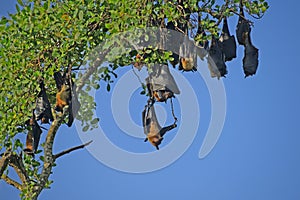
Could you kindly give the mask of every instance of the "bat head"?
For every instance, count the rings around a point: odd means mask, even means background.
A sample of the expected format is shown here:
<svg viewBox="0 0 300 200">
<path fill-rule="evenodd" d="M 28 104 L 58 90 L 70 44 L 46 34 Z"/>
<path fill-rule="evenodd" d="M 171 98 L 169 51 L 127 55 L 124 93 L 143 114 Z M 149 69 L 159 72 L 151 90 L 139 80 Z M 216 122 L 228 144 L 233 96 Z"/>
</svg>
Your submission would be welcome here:
<svg viewBox="0 0 300 200">
<path fill-rule="evenodd" d="M 188 71 L 197 71 L 197 69 L 194 65 L 194 61 L 193 58 L 180 58 L 180 61 L 179 70 Z"/>
<path fill-rule="evenodd" d="M 159 149 L 159 144 L 160 146 L 162 139 L 163 141 L 163 137 L 162 137 L 159 135 L 153 135 L 155 136 L 151 136 L 147 137 L 149 142 L 154 146 L 155 146 L 158 151 Z"/>
<path fill-rule="evenodd" d="M 153 97 L 159 102 L 166 102 L 168 98 L 170 98 L 174 97 L 174 96 L 173 92 L 167 89 L 165 90 L 158 90 L 153 92 Z"/>
</svg>

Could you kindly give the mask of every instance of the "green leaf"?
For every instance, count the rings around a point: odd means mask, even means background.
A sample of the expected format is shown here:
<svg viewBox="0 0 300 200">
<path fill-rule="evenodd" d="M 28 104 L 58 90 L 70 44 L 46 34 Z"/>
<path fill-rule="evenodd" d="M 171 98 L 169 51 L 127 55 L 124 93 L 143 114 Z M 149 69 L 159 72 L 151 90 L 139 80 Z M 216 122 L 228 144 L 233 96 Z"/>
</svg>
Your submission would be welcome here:
<svg viewBox="0 0 300 200">
<path fill-rule="evenodd" d="M 83 11 L 81 9 L 79 12 L 79 20 L 83 20 Z"/>
</svg>

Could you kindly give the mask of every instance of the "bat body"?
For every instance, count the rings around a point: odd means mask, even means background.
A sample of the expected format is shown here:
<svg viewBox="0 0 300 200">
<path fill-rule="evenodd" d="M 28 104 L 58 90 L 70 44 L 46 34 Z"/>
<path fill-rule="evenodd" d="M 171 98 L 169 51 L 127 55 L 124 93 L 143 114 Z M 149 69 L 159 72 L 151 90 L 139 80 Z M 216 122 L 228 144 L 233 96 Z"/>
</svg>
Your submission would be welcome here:
<svg viewBox="0 0 300 200">
<path fill-rule="evenodd" d="M 239 18 L 236 30 L 236 34 L 238 42 L 241 45 L 245 45 L 245 40 L 244 33 L 248 32 L 249 34 L 251 31 L 250 22 L 247 20 L 246 19 L 244 15 L 242 1 L 240 4 L 240 11 Z"/>
<path fill-rule="evenodd" d="M 77 97 L 76 91 L 73 90 L 74 86 L 73 82 L 72 81 L 70 76 L 68 79 L 65 73 L 62 77 L 61 72 L 55 72 L 54 75 L 58 91 L 56 95 L 56 105 L 55 110 L 60 111 L 58 112 L 63 112 L 63 108 L 68 105 L 68 121 L 67 125 L 70 127 L 74 121 L 74 117 L 77 113 L 80 107 L 80 104 Z"/>
<path fill-rule="evenodd" d="M 223 27 L 220 39 L 221 48 L 223 53 L 224 53 L 225 57 L 225 61 L 229 61 L 236 57 L 236 42 L 234 36 L 231 36 L 229 30 L 227 22 L 227 18 L 225 17 L 223 21 Z"/>
<path fill-rule="evenodd" d="M 146 79 L 146 83 L 149 94 L 151 99 L 154 100 L 161 102 L 165 102 L 168 98 L 170 98 L 174 97 L 174 94 L 179 94 L 180 92 L 176 83 L 172 75 L 171 74 L 167 65 L 159 65 L 153 67 L 153 70 Z"/>
<path fill-rule="evenodd" d="M 29 121 L 30 130 L 28 131 L 26 139 L 26 147 L 23 151 L 29 155 L 35 156 L 34 155 L 34 153 L 37 151 L 40 139 L 40 134 L 41 136 L 42 131 L 39 125 L 35 119 L 35 118 L 34 114 L 33 116 Z"/>
<path fill-rule="evenodd" d="M 211 72 L 212 77 L 219 77 L 217 78 L 224 77 L 227 73 L 227 68 L 225 62 L 225 56 L 221 49 L 218 41 L 213 36 L 209 52 L 209 57 L 208 62 L 209 68 Z M 217 69 L 218 71 L 217 73 L 216 70 L 211 70 L 213 69 Z"/>
<path fill-rule="evenodd" d="M 145 109 L 142 114 L 142 118 L 143 122 L 144 132 L 147 138 L 146 137 L 145 142 L 148 141 L 154 146 L 155 146 L 158 151 L 159 149 L 159 145 L 160 145 L 166 132 L 171 130 L 178 126 L 174 123 L 173 125 L 167 126 L 162 128 L 159 123 L 157 119 L 154 107 L 154 105 L 152 105 L 149 107 L 146 106 Z"/>
<path fill-rule="evenodd" d="M 244 35 L 245 46 L 243 62 L 243 66 L 245 77 L 254 75 L 256 73 L 258 65 L 258 50 L 253 44 L 252 46 L 251 39 L 248 31 Z"/>
</svg>

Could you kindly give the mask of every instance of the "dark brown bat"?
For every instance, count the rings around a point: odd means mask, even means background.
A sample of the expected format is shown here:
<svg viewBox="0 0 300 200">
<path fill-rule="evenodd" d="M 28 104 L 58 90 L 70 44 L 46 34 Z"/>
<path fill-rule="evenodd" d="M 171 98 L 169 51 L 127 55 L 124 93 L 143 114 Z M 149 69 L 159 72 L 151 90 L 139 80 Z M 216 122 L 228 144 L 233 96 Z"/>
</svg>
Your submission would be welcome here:
<svg viewBox="0 0 300 200">
<path fill-rule="evenodd" d="M 223 22 L 223 26 L 221 35 L 220 40 L 221 47 L 223 54 L 224 52 L 225 58 L 225 62 L 228 61 L 233 60 L 231 59 L 236 58 L 236 44 L 235 37 L 232 35 L 231 37 L 229 30 L 227 22 L 227 18 L 225 17 L 224 16 Z"/>
<path fill-rule="evenodd" d="M 244 14 L 242 1 L 240 1 L 240 11 L 239 18 L 236 30 L 236 34 L 238 42 L 241 45 L 245 45 L 245 40 L 244 42 L 245 37 L 243 36 L 246 32 L 250 33 L 251 32 L 250 21 L 245 18 Z"/>
<path fill-rule="evenodd" d="M 51 121 L 53 121 L 53 117 L 51 109 L 51 106 L 49 100 L 47 96 L 46 90 L 43 81 L 40 82 L 40 87 L 41 91 L 39 92 L 38 97 L 36 101 L 36 106 L 35 110 L 36 120 L 41 120 L 41 123 L 49 123 L 49 119 Z"/>
<path fill-rule="evenodd" d="M 220 47 L 219 42 L 215 37 L 213 37 L 211 43 L 210 49 L 209 50 L 209 54 L 208 63 L 212 78 L 213 77 L 219 77 L 217 78 L 224 77 L 227 73 L 227 68 L 225 62 L 225 56 Z"/>
<path fill-rule="evenodd" d="M 146 79 L 146 83 L 147 87 L 150 97 L 153 101 L 165 102 L 168 98 L 170 98 L 174 97 L 174 94 L 179 94 L 180 92 L 174 78 L 171 74 L 167 65 L 154 65 L 153 70 Z"/>
<path fill-rule="evenodd" d="M 243 66 L 245 77 L 254 75 L 256 73 L 258 65 L 258 49 L 252 44 L 249 31 L 244 34 L 245 47 L 244 51 Z"/>
<path fill-rule="evenodd" d="M 167 126 L 162 128 L 159 123 L 157 119 L 153 103 L 150 107 L 146 106 L 145 107 L 144 111 L 142 113 L 142 118 L 143 122 L 144 132 L 147 137 L 144 141 L 149 141 L 152 145 L 156 147 L 157 150 L 159 150 L 159 145 L 160 145 L 166 132 L 171 130 L 176 127 L 177 127 L 176 123 L 172 124 L 173 125 Z"/>
</svg>

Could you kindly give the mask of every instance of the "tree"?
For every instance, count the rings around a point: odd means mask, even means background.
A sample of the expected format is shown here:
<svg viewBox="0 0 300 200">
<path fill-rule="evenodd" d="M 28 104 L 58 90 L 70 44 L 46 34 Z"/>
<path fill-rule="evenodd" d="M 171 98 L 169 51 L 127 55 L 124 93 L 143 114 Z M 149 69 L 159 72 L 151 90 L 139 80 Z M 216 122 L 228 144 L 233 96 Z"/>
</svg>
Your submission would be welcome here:
<svg viewBox="0 0 300 200">
<path fill-rule="evenodd" d="M 20 0 L 16 6 L 17 11 L 8 18 L 2 17 L 0 24 L 0 76 L 2 80 L 0 84 L 0 107 L 0 133 L 0 178 L 20 190 L 21 199 L 37 199 L 42 190 L 48 188 L 52 182 L 49 178 L 56 161 L 61 156 L 88 145 L 89 143 L 72 148 L 57 154 L 53 154 L 53 145 L 55 136 L 61 125 L 66 124 L 71 127 L 74 114 L 82 123 L 85 132 L 97 126 L 99 118 L 94 119 L 88 114 L 80 116 L 80 112 L 91 113 L 95 107 L 95 100 L 87 94 L 90 88 L 100 89 L 99 81 L 105 81 L 109 92 L 113 77 L 117 78 L 116 70 L 120 67 L 133 65 L 137 68 L 144 64 L 151 70 L 151 63 L 165 63 L 170 62 L 175 65 L 179 62 L 179 70 L 196 70 L 194 66 L 188 67 L 184 61 L 188 60 L 179 53 L 166 50 L 143 43 L 148 47 L 139 49 L 134 47 L 127 48 L 121 47 L 116 44 L 118 33 L 130 32 L 140 36 L 145 35 L 144 28 L 149 27 L 167 28 L 189 37 L 199 46 L 206 49 L 210 52 L 213 48 L 207 45 L 209 40 L 218 42 L 221 21 L 225 18 L 239 17 L 250 23 L 240 11 L 242 7 L 249 16 L 260 19 L 268 8 L 268 4 L 263 0 L 258 1 L 240 0 L 225 0 L 221 4 L 214 1 L 177 0 L 169 1 L 155 1 L 151 0 L 133 1 L 97 0 L 93 1 L 79 0 L 62 1 Z M 41 141 L 42 151 L 38 147 L 38 136 L 44 131 L 47 135 L 45 141 Z M 17 138 L 24 133 L 27 134 L 28 148 Z M 19 181 L 10 178 L 9 168 L 13 168 L 19 177 Z M 226 75 L 217 65 L 217 70 L 211 73 L 218 77 Z M 58 99 L 66 100 L 65 105 L 58 103 Z M 66 91 L 70 91 L 66 97 L 61 93 Z M 159 29 L 151 33 L 162 34 Z M 78 94 L 79 100 L 77 107 L 75 101 Z M 168 45 L 166 41 L 156 43 Z M 78 112 L 79 102 L 82 107 Z M 49 126 L 46 131 L 42 126 Z M 110 64 L 101 65 L 105 62 Z"/>
</svg>

